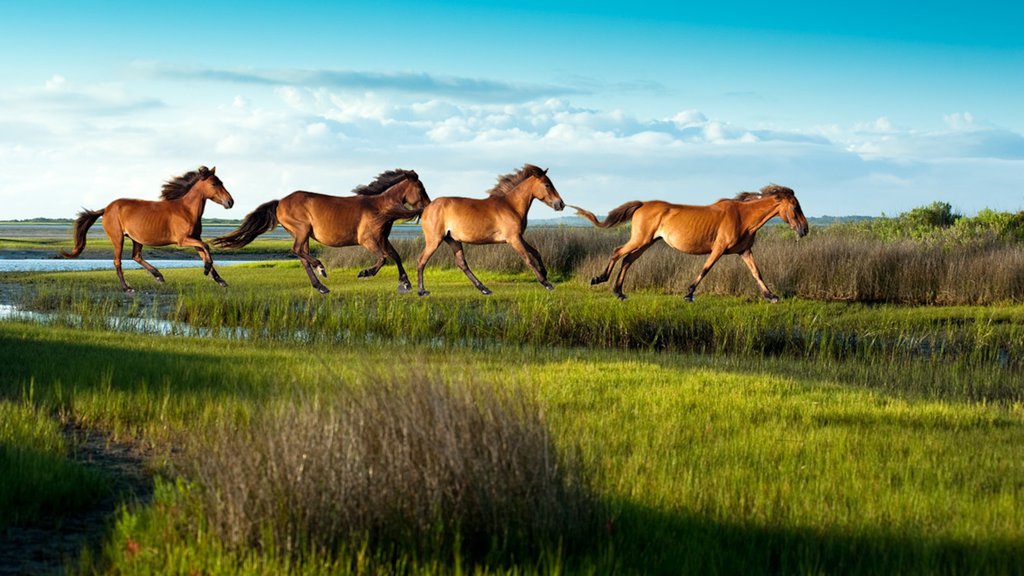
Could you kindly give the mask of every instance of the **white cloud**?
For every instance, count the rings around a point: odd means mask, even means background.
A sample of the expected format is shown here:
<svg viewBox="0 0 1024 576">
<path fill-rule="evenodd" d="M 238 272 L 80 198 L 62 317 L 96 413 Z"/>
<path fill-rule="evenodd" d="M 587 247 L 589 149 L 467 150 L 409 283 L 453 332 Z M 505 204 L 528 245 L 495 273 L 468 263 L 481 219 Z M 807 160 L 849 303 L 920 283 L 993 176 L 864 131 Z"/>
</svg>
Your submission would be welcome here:
<svg viewBox="0 0 1024 576">
<path fill-rule="evenodd" d="M 56 74 L 35 88 L 0 90 L 0 194 L 8 207 L 4 217 L 71 216 L 83 205 L 96 208 L 117 197 L 155 197 L 163 180 L 201 164 L 215 165 L 236 199 L 236 208 L 225 216 L 241 216 L 258 204 L 300 188 L 342 194 L 387 168 L 416 168 L 432 195 L 481 195 L 498 176 L 529 162 L 546 166 L 564 198 L 602 212 L 633 198 L 658 198 L 687 203 L 707 202 L 774 181 L 795 187 L 808 214 L 862 214 L 895 213 L 937 199 L 953 201 L 946 192 L 964 195 L 957 208 L 967 211 L 982 208 L 1019 209 L 1024 200 L 1006 193 L 1024 189 L 1024 136 L 980 121 L 967 111 L 946 115 L 944 131 L 927 131 L 903 127 L 884 117 L 848 126 L 837 123 L 814 127 L 744 126 L 688 108 L 668 117 L 650 118 L 629 110 L 583 107 L 564 97 L 497 103 L 452 99 L 440 94 L 417 95 L 239 82 L 226 91 L 176 92 L 110 83 L 83 86 Z"/>
</svg>

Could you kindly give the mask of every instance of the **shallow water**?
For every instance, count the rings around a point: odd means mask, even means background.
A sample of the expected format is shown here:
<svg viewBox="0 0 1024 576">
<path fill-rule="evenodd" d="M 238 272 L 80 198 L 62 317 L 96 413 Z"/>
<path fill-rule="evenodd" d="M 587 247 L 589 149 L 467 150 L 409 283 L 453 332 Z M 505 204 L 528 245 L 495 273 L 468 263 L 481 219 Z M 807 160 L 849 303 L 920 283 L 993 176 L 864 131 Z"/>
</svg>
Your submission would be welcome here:
<svg viewBox="0 0 1024 576">
<path fill-rule="evenodd" d="M 99 260 L 71 259 L 53 259 L 0 259 L 0 272 L 47 272 L 70 271 L 114 270 L 112 259 Z M 149 262 L 159 269 L 182 268 L 203 268 L 203 262 L 199 259 L 176 259 L 160 260 L 154 259 Z M 235 264 L 246 264 L 256 262 L 256 260 L 221 260 L 214 263 L 217 268 L 221 268 Z M 137 270 L 142 268 L 135 261 L 122 261 L 122 269 L 127 270 Z"/>
</svg>

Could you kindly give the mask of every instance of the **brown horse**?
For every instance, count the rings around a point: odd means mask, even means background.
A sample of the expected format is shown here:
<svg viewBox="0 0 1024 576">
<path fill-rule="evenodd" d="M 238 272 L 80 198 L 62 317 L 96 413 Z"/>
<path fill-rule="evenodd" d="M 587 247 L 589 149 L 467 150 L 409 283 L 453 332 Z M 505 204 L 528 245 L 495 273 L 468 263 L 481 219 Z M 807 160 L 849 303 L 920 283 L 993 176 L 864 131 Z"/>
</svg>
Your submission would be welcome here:
<svg viewBox="0 0 1024 576">
<path fill-rule="evenodd" d="M 121 258 L 125 236 L 133 241 L 132 259 L 152 274 L 159 283 L 164 281 L 163 275 L 153 266 L 142 258 L 141 251 L 144 246 L 163 246 L 174 244 L 184 247 L 194 247 L 204 261 L 204 275 L 210 275 L 220 286 L 228 286 L 214 268 L 209 248 L 201 239 L 202 225 L 201 219 L 208 198 L 230 210 L 234 201 L 213 169 L 202 166 L 197 170 L 188 172 L 165 183 L 159 201 L 128 199 L 116 199 L 104 209 L 94 211 L 84 210 L 79 213 L 74 226 L 75 246 L 72 252 L 60 251 L 63 258 L 74 258 L 80 255 L 86 245 L 86 232 L 103 215 L 103 226 L 114 248 L 114 266 L 122 288 L 127 294 L 135 291 L 126 282 L 122 271 Z"/>
<path fill-rule="evenodd" d="M 538 199 L 559 212 L 565 207 L 564 203 L 547 175 L 547 170 L 526 163 L 519 171 L 500 177 L 498 183 L 489 191 L 486 199 L 451 197 L 438 198 L 423 211 L 421 222 L 425 240 L 425 247 L 418 264 L 418 292 L 421 297 L 430 293 L 424 288 L 424 267 L 443 240 L 453 249 L 456 264 L 479 291 L 486 295 L 491 293 L 470 270 L 466 262 L 462 243 L 479 244 L 507 243 L 512 246 L 534 272 L 538 280 L 545 288 L 552 290 L 539 252 L 522 237 L 527 224 L 527 213 L 534 199 Z"/>
<path fill-rule="evenodd" d="M 672 204 L 661 201 L 642 202 L 638 201 L 629 202 L 611 211 L 603 223 L 589 211 L 573 206 L 578 213 L 598 227 L 607 228 L 631 220 L 632 228 L 629 241 L 613 251 L 610 261 L 603 273 L 591 280 L 592 286 L 607 281 L 617 260 L 625 255 L 613 291 L 619 299 L 626 299 L 622 286 L 627 270 L 655 241 L 662 239 L 671 247 L 688 254 L 709 254 L 701 271 L 690 286 L 685 299 L 692 302 L 695 288 L 723 254 L 738 254 L 750 270 L 764 297 L 773 303 L 779 300 L 765 284 L 753 258 L 751 250 L 757 231 L 773 217 L 780 216 L 801 238 L 808 233 L 808 224 L 793 190 L 771 183 L 758 193 L 745 192 L 732 199 L 722 199 L 709 206 L 695 206 Z"/>
<path fill-rule="evenodd" d="M 415 171 L 399 169 L 381 173 L 373 183 L 353 189 L 355 197 L 340 197 L 303 191 L 296 191 L 281 199 L 264 203 L 247 215 L 238 229 L 212 241 L 215 245 L 230 248 L 239 248 L 252 242 L 258 235 L 271 231 L 279 222 L 295 240 L 291 252 L 301 260 L 313 287 L 323 294 L 329 293 L 329 289 L 317 278 L 314 268 L 326 279 L 327 273 L 323 263 L 309 253 L 309 242 L 311 238 L 325 245 L 336 247 L 361 245 L 379 258 L 374 265 L 357 273 L 359 278 L 375 276 L 389 256 L 395 261 L 399 274 L 399 292 L 409 292 L 411 285 L 399 255 L 388 239 L 394 221 L 416 218 L 430 201 L 424 186 Z"/>
</svg>

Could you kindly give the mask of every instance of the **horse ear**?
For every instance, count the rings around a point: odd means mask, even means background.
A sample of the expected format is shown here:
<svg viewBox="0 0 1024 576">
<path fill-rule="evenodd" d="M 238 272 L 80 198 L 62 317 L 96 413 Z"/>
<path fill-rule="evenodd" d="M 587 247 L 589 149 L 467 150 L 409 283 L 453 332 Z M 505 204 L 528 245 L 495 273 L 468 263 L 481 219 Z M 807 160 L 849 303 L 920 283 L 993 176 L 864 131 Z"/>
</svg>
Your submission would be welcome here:
<svg viewBox="0 0 1024 576">
<path fill-rule="evenodd" d="M 547 176 L 548 170 L 546 167 L 543 171 L 543 174 Z"/>
<path fill-rule="evenodd" d="M 216 167 L 216 165 L 209 170 L 209 174 L 212 176 L 213 175 L 215 175 Z"/>
</svg>

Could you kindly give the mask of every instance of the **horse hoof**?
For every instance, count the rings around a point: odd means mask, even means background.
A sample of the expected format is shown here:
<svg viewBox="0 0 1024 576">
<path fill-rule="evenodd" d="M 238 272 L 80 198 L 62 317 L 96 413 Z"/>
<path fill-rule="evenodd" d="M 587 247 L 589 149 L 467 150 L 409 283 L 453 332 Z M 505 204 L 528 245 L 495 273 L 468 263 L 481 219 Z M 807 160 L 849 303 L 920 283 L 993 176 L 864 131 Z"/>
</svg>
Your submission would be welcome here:
<svg viewBox="0 0 1024 576">
<path fill-rule="evenodd" d="M 325 295 L 329 293 L 331 291 L 326 286 L 322 285 L 316 287 L 316 288 L 320 294 Z"/>
<path fill-rule="evenodd" d="M 767 296 L 766 298 L 769 303 L 774 304 L 778 303 L 780 301 L 779 297 L 778 297 L 774 295 L 770 295 L 772 296 Z"/>
<path fill-rule="evenodd" d="M 125 289 L 124 287 L 124 293 L 131 296 L 135 295 L 135 289 L 130 287 L 126 287 Z"/>
<path fill-rule="evenodd" d="M 225 282 L 227 281 L 219 280 L 216 282 L 222 287 L 226 288 L 228 287 L 228 283 Z"/>
<path fill-rule="evenodd" d="M 398 293 L 403 294 L 409 293 L 411 290 L 411 285 L 405 284 L 399 284 L 398 289 Z"/>
<path fill-rule="evenodd" d="M 619 301 L 624 301 L 628 298 L 627 297 L 624 293 L 618 292 L 615 295 Z"/>
<path fill-rule="evenodd" d="M 605 280 L 600 277 L 595 277 L 591 279 L 590 284 L 593 286 L 604 282 Z"/>
<path fill-rule="evenodd" d="M 429 291 L 425 290 L 419 290 L 418 293 L 419 296 L 427 296 L 431 293 Z"/>
<path fill-rule="evenodd" d="M 545 287 L 543 288 L 545 288 L 550 291 L 554 290 L 554 286 L 549 282 L 545 282 L 541 284 Z"/>
<path fill-rule="evenodd" d="M 362 270 L 358 272 L 357 277 L 361 279 L 371 277 L 372 275 L 369 270 Z"/>
<path fill-rule="evenodd" d="M 165 283 L 165 280 L 163 276 L 155 276 L 155 280 L 159 283 Z"/>
<path fill-rule="evenodd" d="M 694 296 L 692 295 L 691 295 L 684 296 L 683 300 L 690 303 L 694 302 Z"/>
<path fill-rule="evenodd" d="M 482 295 L 488 296 L 492 294 L 492 291 L 485 287 L 480 287 L 480 291 Z"/>
</svg>

